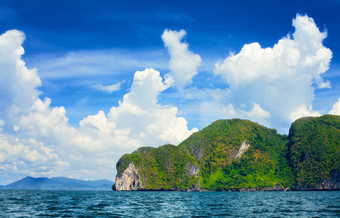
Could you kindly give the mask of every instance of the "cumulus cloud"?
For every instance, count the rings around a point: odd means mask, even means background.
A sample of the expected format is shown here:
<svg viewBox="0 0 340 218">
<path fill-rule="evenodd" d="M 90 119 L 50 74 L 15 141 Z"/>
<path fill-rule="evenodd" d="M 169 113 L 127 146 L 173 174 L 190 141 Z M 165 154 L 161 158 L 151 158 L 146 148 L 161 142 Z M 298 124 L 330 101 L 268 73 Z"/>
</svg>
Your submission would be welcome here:
<svg viewBox="0 0 340 218">
<path fill-rule="evenodd" d="M 293 24 L 295 31 L 292 35 L 288 35 L 279 40 L 273 47 L 263 48 L 257 42 L 244 45 L 240 52 L 236 54 L 232 53 L 222 62 L 216 63 L 214 70 L 215 74 L 222 76 L 229 86 L 231 93 L 228 104 L 239 105 L 255 102 L 268 111 L 272 115 L 266 117 L 273 119 L 269 122 L 275 127 L 280 127 L 284 123 L 288 124 L 291 120 L 301 116 L 318 115 L 318 113 L 312 110 L 312 106 L 315 88 L 330 88 L 330 82 L 322 80 L 321 75 L 328 70 L 332 54 L 331 50 L 323 46 L 322 42 L 327 36 L 327 32 L 320 32 L 313 19 L 305 15 L 303 16 L 298 14 L 293 20 Z M 251 119 L 253 114 L 248 114 Z"/>
<path fill-rule="evenodd" d="M 0 170 L 1 178 L 0 183 L 5 184 L 13 181 L 13 178 L 21 178 L 27 175 L 33 176 L 40 175 L 40 176 L 44 175 L 48 176 L 50 172 L 50 169 L 57 165 L 67 165 L 67 163 L 61 160 L 55 150 L 34 139 L 29 137 L 25 138 L 19 138 L 14 135 L 7 134 L 0 129 Z"/>
<path fill-rule="evenodd" d="M 40 79 L 35 69 L 28 69 L 20 56 L 25 52 L 21 45 L 24 39 L 24 33 L 14 30 L 7 32 L 0 36 L 0 59 L 1 81 L 0 116 L 0 172 L 2 176 L 0 182 L 4 183 L 15 180 L 27 175 L 38 176 L 67 176 L 85 179 L 102 178 L 113 179 L 115 171 L 114 166 L 119 157 L 125 153 L 131 152 L 141 146 L 157 146 L 167 143 L 177 144 L 198 129 L 187 129 L 187 121 L 182 117 L 178 117 L 178 111 L 176 107 L 158 104 L 158 95 L 168 87 L 158 71 L 151 69 L 136 72 L 130 90 L 123 98 L 118 107 L 113 107 L 107 115 L 101 110 L 97 114 L 86 117 L 79 122 L 79 128 L 69 125 L 65 107 L 51 107 L 51 98 L 40 99 L 38 88 L 41 84 Z M 118 88 L 119 83 L 112 86 L 101 87 L 108 92 Z"/>
<path fill-rule="evenodd" d="M 267 120 L 271 115 L 271 113 L 262 108 L 259 104 L 255 103 L 250 104 L 252 105 L 248 110 L 241 108 L 243 107 L 238 108 L 236 108 L 230 103 L 229 105 L 223 106 L 220 105 L 221 107 L 220 111 L 213 112 L 219 115 L 217 116 L 224 117 L 241 118 L 246 119 L 250 119 L 253 121 L 258 122 L 263 124 L 267 124 Z M 211 107 L 213 106 L 208 106 L 207 110 L 213 110 Z M 215 104 L 211 104 L 215 106 L 217 105 Z M 244 107 L 246 105 L 241 105 Z"/>
<path fill-rule="evenodd" d="M 33 104 L 39 93 L 37 89 L 41 84 L 40 79 L 35 69 L 27 69 L 24 62 L 20 56 L 24 54 L 24 50 L 21 45 L 25 37 L 23 33 L 18 31 L 8 31 L 0 36 L 0 71 L 1 69 L 0 78 L 0 111 L 3 116 L 14 118 L 21 114 Z M 8 120 L 5 124 L 4 129 L 13 129 L 13 123 Z"/>
<path fill-rule="evenodd" d="M 253 107 L 249 112 L 245 111 L 241 112 L 244 114 L 248 117 L 251 117 L 255 119 L 256 120 L 262 119 L 266 119 L 266 118 L 270 117 L 270 112 L 267 111 L 262 108 L 261 107 L 259 104 L 253 103 Z"/>
<path fill-rule="evenodd" d="M 121 88 L 121 82 L 119 82 L 115 84 L 107 85 L 97 84 L 93 86 L 95 89 L 106 92 L 110 94 L 111 94 L 116 91 L 119 91 Z"/>
<path fill-rule="evenodd" d="M 198 129 L 187 130 L 187 121 L 181 117 L 177 117 L 178 110 L 176 107 L 166 106 L 162 106 L 158 104 L 158 97 L 161 92 L 167 88 L 167 85 L 163 82 L 159 72 L 153 69 L 147 69 L 143 71 L 137 71 L 135 74 L 133 83 L 131 87 L 131 91 L 123 97 L 123 101 L 119 103 L 119 106 L 111 108 L 109 115 L 108 114 L 109 119 L 114 121 L 116 125 L 124 129 L 129 129 L 129 134 L 136 136 L 138 136 L 139 141 L 143 142 L 144 145 L 150 145 L 155 146 L 161 142 L 166 142 L 174 144 L 178 144 L 182 140 L 197 130 Z"/>
<path fill-rule="evenodd" d="M 338 115 L 340 115 L 340 98 L 338 98 L 338 101 L 334 104 L 332 108 L 329 112 L 329 114 Z"/>
<path fill-rule="evenodd" d="M 181 42 L 186 33 L 184 30 L 174 31 L 166 29 L 162 35 L 162 39 L 169 52 L 171 60 L 169 61 L 170 75 L 173 83 L 177 88 L 182 89 L 187 85 L 188 85 L 192 82 L 192 78 L 197 74 L 197 67 L 201 65 L 202 61 L 201 57 L 199 55 L 195 54 L 188 50 L 188 44 Z"/>
<path fill-rule="evenodd" d="M 302 105 L 299 107 L 294 111 L 290 114 L 290 121 L 292 122 L 299 118 L 307 116 L 321 116 L 320 112 L 314 111 L 313 112 L 312 105 L 310 105 L 307 107 L 306 105 Z"/>
<path fill-rule="evenodd" d="M 50 98 L 40 99 L 38 88 L 42 85 L 36 69 L 28 69 L 21 57 L 25 51 L 22 47 L 24 33 L 17 31 L 8 31 L 0 36 L 0 164 L 1 184 L 27 175 L 38 176 L 68 176 L 85 179 L 98 178 L 113 179 L 115 162 L 122 154 L 130 152 L 141 146 L 157 146 L 167 143 L 177 144 L 198 129 L 188 129 L 187 121 L 180 116 L 181 112 L 174 106 L 160 104 L 159 97 L 169 86 L 174 86 L 182 91 L 174 94 L 179 98 L 190 101 L 190 105 L 185 110 L 192 115 L 196 113 L 199 119 L 209 120 L 205 125 L 216 119 L 238 117 L 253 120 L 282 130 L 282 126 L 289 127 L 290 122 L 302 116 L 319 116 L 318 112 L 313 110 L 314 89 L 319 88 L 331 88 L 330 82 L 323 80 L 321 76 L 328 68 L 332 55 L 331 51 L 323 46 L 322 42 L 327 36 L 327 32 L 320 32 L 313 19 L 306 16 L 297 15 L 293 22 L 296 32 L 279 40 L 272 48 L 262 48 L 259 43 L 245 44 L 238 54 L 231 53 L 223 62 L 216 63 L 214 71 L 216 75 L 223 77 L 229 88 L 215 89 L 184 88 L 192 82 L 192 78 L 197 74 L 197 68 L 202 62 L 200 56 L 189 51 L 187 43 L 181 42 L 186 34 L 184 30 L 178 31 L 165 30 L 162 36 L 165 45 L 169 51 L 171 59 L 169 63 L 170 73 L 163 78 L 158 71 L 151 68 L 135 72 L 132 84 L 128 92 L 123 97 L 116 107 L 112 107 L 107 115 L 104 111 L 83 118 L 77 127 L 70 126 L 64 106 L 52 107 Z M 93 60 L 88 53 L 82 53 L 80 58 L 75 54 L 71 54 L 56 61 L 55 65 L 48 63 L 45 69 L 55 69 L 44 78 L 53 77 L 70 63 L 77 70 L 73 76 L 84 72 L 93 75 L 92 71 L 86 63 L 83 69 L 78 67 L 88 60 Z M 94 88 L 111 93 L 120 89 L 120 83 L 105 86 L 99 84 Z M 94 58 L 103 61 L 112 61 L 112 57 L 104 53 Z M 333 106 L 330 113 L 340 114 L 340 99 Z M 120 60 L 127 66 L 132 66 L 128 60 Z M 58 76 L 68 77 L 67 73 Z"/>
<path fill-rule="evenodd" d="M 249 110 L 245 110 L 241 108 L 234 109 L 236 108 L 231 104 L 226 105 L 228 106 L 223 107 L 221 111 L 223 115 L 230 117 L 250 118 L 251 117 L 253 121 L 258 121 L 262 120 L 262 121 L 270 117 L 271 113 L 267 111 L 262 108 L 259 104 L 255 103 L 253 103 L 253 105 L 251 109 Z"/>
</svg>

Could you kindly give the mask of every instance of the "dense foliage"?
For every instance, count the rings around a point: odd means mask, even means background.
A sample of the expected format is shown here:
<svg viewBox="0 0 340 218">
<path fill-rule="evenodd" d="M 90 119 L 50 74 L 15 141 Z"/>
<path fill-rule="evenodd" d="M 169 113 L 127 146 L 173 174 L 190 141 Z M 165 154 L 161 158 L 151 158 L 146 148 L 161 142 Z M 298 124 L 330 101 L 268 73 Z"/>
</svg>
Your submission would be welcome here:
<svg viewBox="0 0 340 218">
<path fill-rule="evenodd" d="M 209 190 L 226 190 L 244 188 L 289 187 L 293 188 L 296 184 L 314 186 L 323 179 L 331 179 L 331 173 L 339 169 L 340 117 L 327 115 L 319 118 L 306 118 L 300 119 L 293 123 L 288 137 L 277 133 L 275 129 L 269 129 L 251 121 L 238 119 L 226 120 L 218 120 L 202 130 L 192 135 L 178 146 L 170 145 L 165 145 L 158 148 L 144 147 L 140 148 L 131 154 L 124 155 L 117 163 L 118 176 L 126 169 L 129 163 L 133 162 L 141 175 L 142 181 L 146 189 L 190 189 L 194 187 L 198 187 Z M 250 146 L 241 157 L 235 158 L 243 142 Z M 194 165 L 199 167 L 199 177 L 189 173 L 188 169 Z"/>
<path fill-rule="evenodd" d="M 300 187 L 307 187 L 322 188 L 318 185 L 324 180 L 332 180 L 333 175 L 339 173 L 340 169 L 340 160 L 339 156 L 340 152 L 340 116 L 330 115 L 327 115 L 315 118 L 309 117 L 299 119 L 292 124 L 289 135 L 289 154 L 292 166 L 296 177 L 297 185 Z"/>
<path fill-rule="evenodd" d="M 198 183 L 198 178 L 187 173 L 187 166 L 195 164 L 197 161 L 184 150 L 173 145 L 168 144 L 157 148 L 145 147 L 140 148 L 131 154 L 123 156 L 117 163 L 118 175 L 119 175 L 125 170 L 129 163 L 133 162 L 140 172 L 143 183 L 146 189 L 182 189 L 191 188 Z"/>
<path fill-rule="evenodd" d="M 199 132 L 194 134 L 178 146 L 181 147 L 186 147 L 192 155 L 197 158 L 200 164 L 200 176 L 202 188 L 210 190 L 222 190 L 240 188 L 272 187 L 279 185 L 285 187 L 293 185 L 292 182 L 293 175 L 285 157 L 287 148 L 285 136 L 277 134 L 276 130 L 266 128 L 256 123 L 246 120 L 234 119 L 232 120 L 220 120 L 215 122 L 206 128 Z M 242 157 L 234 159 L 243 141 L 250 145 Z"/>
</svg>

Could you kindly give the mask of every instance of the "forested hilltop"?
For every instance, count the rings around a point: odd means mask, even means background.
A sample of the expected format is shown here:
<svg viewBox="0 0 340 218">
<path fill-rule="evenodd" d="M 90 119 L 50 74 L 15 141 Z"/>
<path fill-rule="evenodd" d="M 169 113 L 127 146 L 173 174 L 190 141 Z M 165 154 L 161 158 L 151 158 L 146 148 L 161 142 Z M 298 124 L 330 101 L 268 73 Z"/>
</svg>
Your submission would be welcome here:
<svg viewBox="0 0 340 218">
<path fill-rule="evenodd" d="M 317 118 L 308 117 L 299 119 L 293 123 L 290 129 L 288 138 L 289 140 L 289 160 L 296 178 L 296 187 L 303 190 L 318 189 L 340 189 L 339 172 L 340 174 L 340 116 L 325 115 Z"/>
<path fill-rule="evenodd" d="M 177 146 L 171 145 L 164 145 L 158 148 L 148 147 L 143 147 L 130 154 L 123 155 L 117 163 L 116 190 L 242 190 L 325 190 L 340 190 L 339 174 L 340 170 L 339 160 L 340 148 L 340 116 L 332 115 L 325 115 L 321 117 L 309 117 L 298 119 L 292 124 L 288 136 L 278 134 L 275 129 L 270 129 L 248 120 L 235 119 L 227 120 L 218 120 L 202 130 L 192 135 Z"/>
</svg>

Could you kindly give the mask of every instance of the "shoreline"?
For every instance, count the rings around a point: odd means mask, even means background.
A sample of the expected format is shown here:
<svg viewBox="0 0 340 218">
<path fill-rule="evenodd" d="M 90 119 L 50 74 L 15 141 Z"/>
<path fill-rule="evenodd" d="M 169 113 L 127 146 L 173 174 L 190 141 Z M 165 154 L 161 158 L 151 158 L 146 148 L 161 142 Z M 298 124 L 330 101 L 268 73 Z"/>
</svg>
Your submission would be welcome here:
<svg viewBox="0 0 340 218">
<path fill-rule="evenodd" d="M 277 188 L 273 187 L 270 187 L 266 188 L 244 188 L 223 190 L 217 190 L 197 189 L 149 189 L 129 190 L 113 190 L 111 191 L 124 192 L 130 192 L 128 191 L 137 192 L 149 192 L 153 191 L 160 192 L 287 192 L 306 191 L 340 191 L 340 189 L 307 189 L 303 188 L 299 189 L 293 188 L 281 188 L 283 187 Z"/>
</svg>

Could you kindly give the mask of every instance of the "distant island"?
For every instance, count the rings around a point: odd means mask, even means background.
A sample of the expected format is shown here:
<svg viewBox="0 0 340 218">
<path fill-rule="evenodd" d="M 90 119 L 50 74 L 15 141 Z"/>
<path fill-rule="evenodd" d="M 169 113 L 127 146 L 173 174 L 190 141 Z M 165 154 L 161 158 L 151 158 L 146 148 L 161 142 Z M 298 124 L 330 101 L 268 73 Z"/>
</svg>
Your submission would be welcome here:
<svg viewBox="0 0 340 218">
<path fill-rule="evenodd" d="M 116 166 L 117 172 L 114 189 L 118 191 L 131 190 L 215 191 L 264 191 L 277 190 L 281 191 L 290 190 L 340 190 L 340 116 L 332 115 L 325 115 L 320 117 L 306 117 L 297 120 L 291 125 L 288 136 L 279 134 L 275 129 L 270 129 L 252 121 L 239 119 L 223 120 L 218 120 L 202 130 L 193 134 L 177 146 L 168 144 L 157 148 L 149 147 L 143 147 L 130 154 L 126 154 L 119 159 Z"/>
<path fill-rule="evenodd" d="M 87 181 L 74 179 L 63 177 L 44 178 L 44 177 L 37 178 L 31 177 L 25 177 L 25 178 L 4 186 L 0 186 L 0 190 L 5 190 L 3 189 L 10 190 L 104 190 L 111 190 L 113 182 L 108 180 L 103 180 Z"/>
</svg>

